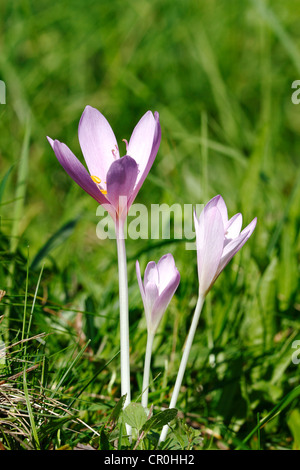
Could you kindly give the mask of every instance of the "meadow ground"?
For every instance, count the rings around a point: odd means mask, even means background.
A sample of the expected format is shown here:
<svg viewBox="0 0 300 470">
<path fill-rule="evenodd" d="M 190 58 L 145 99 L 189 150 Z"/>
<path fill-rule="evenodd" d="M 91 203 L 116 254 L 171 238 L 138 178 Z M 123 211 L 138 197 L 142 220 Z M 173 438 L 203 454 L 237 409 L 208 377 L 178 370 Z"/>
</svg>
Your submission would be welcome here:
<svg viewBox="0 0 300 470">
<path fill-rule="evenodd" d="M 299 239 L 300 171 L 300 106 L 291 84 L 300 78 L 299 1 L 218 0 L 123 0 L 95 1 L 3 0 L 0 5 L 0 78 L 4 83 L 0 108 L 0 202 L 1 206 L 0 289 L 6 292 L 1 301 L 0 412 L 0 447 L 7 449 L 72 449 L 79 445 L 105 449 L 128 448 L 123 426 L 117 423 L 120 409 L 114 408 L 120 397 L 118 283 L 116 241 L 98 239 L 96 229 L 99 219 L 96 202 L 71 180 L 58 163 L 45 136 L 63 141 L 82 159 L 77 132 L 79 119 L 86 104 L 96 107 L 108 118 L 119 140 L 129 138 L 134 125 L 148 109 L 159 111 L 163 137 L 156 160 L 136 200 L 150 208 L 152 204 L 200 205 L 219 193 L 226 201 L 230 215 L 242 212 L 245 226 L 257 215 L 258 222 L 253 236 L 222 273 L 207 298 L 191 352 L 177 407 L 179 414 L 167 441 L 162 445 L 167 449 L 300 449 L 300 356 Z M 155 337 L 149 398 L 155 413 L 168 406 L 185 339 L 197 299 L 198 282 L 196 253 L 171 234 L 170 239 L 127 239 L 129 293 L 132 397 L 140 401 L 146 337 L 143 307 L 135 272 L 135 259 L 143 266 L 169 252 L 173 254 L 182 279 Z M 154 425 L 139 443 L 138 448 L 154 449 L 159 432 Z"/>
</svg>

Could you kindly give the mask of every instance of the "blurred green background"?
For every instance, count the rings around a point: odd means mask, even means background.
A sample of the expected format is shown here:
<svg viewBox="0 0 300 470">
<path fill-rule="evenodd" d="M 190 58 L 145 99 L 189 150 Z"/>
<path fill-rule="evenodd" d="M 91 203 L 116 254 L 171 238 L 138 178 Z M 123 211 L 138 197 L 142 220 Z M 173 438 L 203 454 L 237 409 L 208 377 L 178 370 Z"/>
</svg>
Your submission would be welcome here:
<svg viewBox="0 0 300 470">
<path fill-rule="evenodd" d="M 300 2 L 245 0 L 111 0 L 61 1 L 5 0 L 0 3 L 0 79 L 6 83 L 6 104 L 0 105 L 1 289 L 8 291 L 1 304 L 9 319 L 9 337 L 16 335 L 22 324 L 28 265 L 28 293 L 33 296 L 41 266 L 45 264 L 31 328 L 33 333 L 51 332 L 45 352 L 51 360 L 58 352 L 91 338 L 89 357 L 83 373 L 72 376 L 69 383 L 88 380 L 100 362 L 109 360 L 118 350 L 118 288 L 114 240 L 99 241 L 96 235 L 96 203 L 71 180 L 58 163 L 46 139 L 47 134 L 64 142 L 82 159 L 77 133 L 79 119 L 86 104 L 97 107 L 108 119 L 118 139 L 129 138 L 135 124 L 148 109 L 159 111 L 162 130 L 162 140 L 158 156 L 136 200 L 146 204 L 201 204 L 220 193 L 225 198 L 230 216 L 241 211 L 246 225 L 257 215 L 258 224 L 252 238 L 221 275 L 207 301 L 196 337 L 179 407 L 200 429 L 214 428 L 225 446 L 246 436 L 255 427 L 258 416 L 262 417 L 299 384 L 299 365 L 292 363 L 292 342 L 300 338 L 299 300 L 300 107 L 292 103 L 292 82 L 300 78 Z M 129 279 L 133 388 L 136 397 L 141 380 L 145 342 L 145 325 L 135 273 L 135 261 L 138 256 L 142 266 L 168 252 L 174 254 L 182 279 L 156 340 L 152 375 L 164 372 L 152 388 L 152 400 L 158 405 L 167 404 L 197 296 L 196 252 L 186 250 L 183 241 L 127 240 Z M 299 446 L 300 424 L 297 399 L 289 410 L 272 421 L 258 440 L 267 448 Z M 118 359 L 94 385 L 94 390 L 112 396 L 119 391 Z"/>
</svg>

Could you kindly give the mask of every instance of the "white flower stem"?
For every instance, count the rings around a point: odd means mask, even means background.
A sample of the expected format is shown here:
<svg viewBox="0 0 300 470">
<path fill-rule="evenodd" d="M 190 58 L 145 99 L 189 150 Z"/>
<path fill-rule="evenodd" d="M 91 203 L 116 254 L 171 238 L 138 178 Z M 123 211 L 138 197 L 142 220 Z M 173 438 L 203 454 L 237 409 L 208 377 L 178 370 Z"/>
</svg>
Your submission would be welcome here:
<svg viewBox="0 0 300 470">
<path fill-rule="evenodd" d="M 203 295 L 199 295 L 198 299 L 194 313 L 191 325 L 186 341 L 181 361 L 176 380 L 170 403 L 169 408 L 175 408 L 180 390 L 188 359 L 190 351 L 199 320 L 205 298 Z M 165 440 L 169 429 L 169 425 L 165 425 L 162 430 L 159 441 L 159 443 Z"/>
<path fill-rule="evenodd" d="M 122 396 L 126 395 L 124 406 L 125 407 L 131 402 L 130 383 L 130 366 L 129 343 L 129 323 L 128 300 L 128 291 L 127 268 L 126 252 L 124 234 L 124 224 L 120 221 L 116 220 L 116 236 L 118 260 L 119 286 L 119 297 L 120 319 L 120 349 L 121 371 L 121 394 Z M 131 436 L 131 428 L 126 425 L 127 433 Z"/>
<path fill-rule="evenodd" d="M 154 334 L 148 332 L 147 339 L 146 351 L 145 355 L 144 370 L 143 378 L 142 393 L 141 403 L 144 408 L 147 408 L 148 404 L 148 399 L 149 381 L 150 371 L 151 359 L 153 342 L 154 338 Z"/>
</svg>

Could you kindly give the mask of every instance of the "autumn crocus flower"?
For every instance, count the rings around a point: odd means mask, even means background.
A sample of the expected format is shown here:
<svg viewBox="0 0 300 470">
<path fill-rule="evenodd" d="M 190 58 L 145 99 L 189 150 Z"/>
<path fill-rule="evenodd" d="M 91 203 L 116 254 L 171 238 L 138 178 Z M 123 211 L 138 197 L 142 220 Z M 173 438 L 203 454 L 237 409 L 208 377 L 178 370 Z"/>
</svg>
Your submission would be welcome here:
<svg viewBox="0 0 300 470">
<path fill-rule="evenodd" d="M 141 118 L 134 129 L 128 143 L 124 138 L 126 149 L 126 155 L 121 158 L 118 144 L 114 132 L 105 117 L 96 109 L 90 106 L 86 106 L 79 123 L 78 132 L 79 142 L 88 170 L 81 163 L 69 148 L 62 142 L 48 138 L 58 160 L 65 170 L 74 181 L 108 211 L 114 220 L 124 220 L 155 159 L 160 144 L 161 132 L 158 113 L 149 111 Z"/>
<path fill-rule="evenodd" d="M 210 289 L 217 278 L 235 254 L 239 251 L 249 238 L 255 229 L 257 218 L 253 219 L 248 226 L 241 231 L 242 223 L 242 214 L 238 213 L 229 219 L 226 205 L 222 197 L 219 194 L 208 202 L 201 213 L 199 219 L 194 213 L 194 218 L 196 234 L 196 243 L 199 286 L 199 294 L 205 296 Z"/>
<path fill-rule="evenodd" d="M 149 262 L 146 267 L 144 275 L 144 281 L 142 281 L 139 263 L 140 262 L 136 261 L 136 269 L 138 282 L 145 310 L 147 329 L 150 334 L 155 334 L 163 315 L 177 288 L 180 281 L 180 275 L 178 270 L 176 267 L 172 254 L 166 254 L 159 260 L 157 264 L 153 261 Z"/>
<path fill-rule="evenodd" d="M 121 380 L 121 392 L 122 396 L 126 395 L 125 406 L 130 403 L 130 373 L 129 340 L 128 298 L 127 266 L 124 233 L 124 224 L 127 214 L 153 163 L 159 147 L 161 136 L 161 131 L 158 113 L 149 111 L 141 118 L 134 129 L 128 143 L 125 139 L 126 155 L 121 158 L 118 144 L 113 131 L 105 117 L 98 110 L 88 105 L 84 111 L 79 122 L 78 135 L 81 148 L 88 170 L 83 165 L 66 145 L 57 140 L 48 139 L 58 160 L 65 170 L 74 181 L 108 211 L 115 222 L 118 257 L 119 287 L 120 321 Z M 131 430 L 127 425 L 127 431 L 130 436 Z"/>
<path fill-rule="evenodd" d="M 148 333 L 145 360 L 142 394 L 142 404 L 146 409 L 148 402 L 148 394 L 151 357 L 153 341 L 155 333 L 168 306 L 180 282 L 180 275 L 178 269 L 176 268 L 174 259 L 171 254 L 166 254 L 159 260 L 157 264 L 153 261 L 149 262 L 145 269 L 144 278 L 144 282 L 142 279 L 138 260 L 136 263 L 136 269 L 138 282 L 144 306 Z"/>
<path fill-rule="evenodd" d="M 208 202 L 201 213 L 199 219 L 194 213 L 194 218 L 196 237 L 197 260 L 199 284 L 199 293 L 197 302 L 190 329 L 187 337 L 170 404 L 170 408 L 174 408 L 176 404 L 194 337 L 205 298 L 215 281 L 225 267 L 237 252 L 239 251 L 249 238 L 255 229 L 257 218 L 253 219 L 248 226 L 241 231 L 242 223 L 242 215 L 239 213 L 228 219 L 228 214 L 226 205 L 222 197 L 219 194 Z M 165 425 L 161 433 L 160 442 L 165 440 L 169 427 Z"/>
</svg>

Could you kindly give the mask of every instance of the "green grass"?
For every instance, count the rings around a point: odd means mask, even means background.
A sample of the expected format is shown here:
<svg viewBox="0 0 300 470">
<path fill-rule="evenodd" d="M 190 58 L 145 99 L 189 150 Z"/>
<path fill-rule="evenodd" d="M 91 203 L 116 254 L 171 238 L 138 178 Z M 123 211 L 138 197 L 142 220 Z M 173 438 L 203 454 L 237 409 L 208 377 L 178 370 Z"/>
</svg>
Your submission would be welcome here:
<svg viewBox="0 0 300 470">
<path fill-rule="evenodd" d="M 232 1 L 110 0 L 61 2 L 22 0 L 0 4 L 0 79 L 6 83 L 6 105 L 0 105 L 0 187 L 1 221 L 0 244 L 0 289 L 7 291 L 0 304 L 0 336 L 6 347 L 6 359 L 0 358 L 0 444 L 8 449 L 44 449 L 73 448 L 80 444 L 106 448 L 119 438 L 119 448 L 128 446 L 118 408 L 114 408 L 120 397 L 117 254 L 114 240 L 99 241 L 96 235 L 96 203 L 64 173 L 46 139 L 46 135 L 63 141 L 81 158 L 76 128 L 85 105 L 95 106 L 108 118 L 119 140 L 129 138 L 134 125 L 147 110 L 159 110 L 163 136 L 158 156 L 135 202 L 146 204 L 202 204 L 218 193 L 223 195 L 231 215 L 242 211 L 245 226 L 256 215 L 259 221 L 251 239 L 227 267 L 208 296 L 192 350 L 177 408 L 180 412 L 166 448 L 222 449 L 300 449 L 299 387 L 300 383 L 299 365 L 292 363 L 293 341 L 300 340 L 299 258 L 300 192 L 299 152 L 300 107 L 291 103 L 291 83 L 299 77 L 299 3 L 293 0 L 284 5 L 278 1 Z M 127 245 L 129 289 L 132 392 L 134 401 L 140 398 L 146 335 L 144 315 L 135 273 L 135 259 L 143 265 L 172 251 L 181 275 L 180 285 L 155 338 L 149 401 L 157 413 L 168 404 L 197 296 L 196 252 L 186 250 L 182 240 L 128 240 Z M 155 423 L 139 444 L 139 448 L 154 448 L 158 430 Z"/>
</svg>

